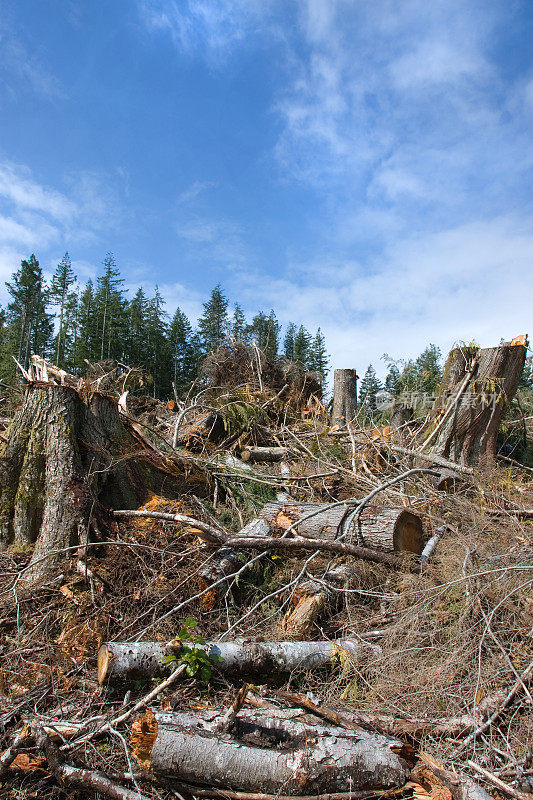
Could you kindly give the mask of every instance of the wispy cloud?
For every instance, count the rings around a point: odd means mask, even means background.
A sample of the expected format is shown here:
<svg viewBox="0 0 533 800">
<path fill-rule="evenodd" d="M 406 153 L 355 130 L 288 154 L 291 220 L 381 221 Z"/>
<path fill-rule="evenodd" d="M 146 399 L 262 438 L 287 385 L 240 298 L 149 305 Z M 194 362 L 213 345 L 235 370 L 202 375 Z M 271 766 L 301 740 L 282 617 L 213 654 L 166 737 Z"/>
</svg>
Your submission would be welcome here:
<svg viewBox="0 0 533 800">
<path fill-rule="evenodd" d="M 19 94 L 21 83 L 24 88 L 28 87 L 38 94 L 49 99 L 65 99 L 67 95 L 65 88 L 59 80 L 45 65 L 42 59 L 33 53 L 29 53 L 27 49 L 17 36 L 9 30 L 5 23 L 0 23 L 0 65 L 4 74 L 0 81 L 11 94 Z"/>
<path fill-rule="evenodd" d="M 196 217 L 178 222 L 176 226 L 176 231 L 179 237 L 190 245 L 191 251 L 196 250 L 196 256 L 201 259 L 208 259 L 225 268 L 231 269 L 248 264 L 251 254 L 249 249 L 245 242 L 244 233 L 241 226 L 230 220 L 211 217 Z"/>
<path fill-rule="evenodd" d="M 44 269 L 49 266 L 46 254 L 51 248 L 61 253 L 61 248 L 71 249 L 74 242 L 78 246 L 95 242 L 103 231 L 108 231 L 118 224 L 122 217 L 121 205 L 111 181 L 106 181 L 101 174 L 85 171 L 67 174 L 64 181 L 65 189 L 61 191 L 37 181 L 26 166 L 5 161 L 0 163 L 0 302 L 5 302 L 6 296 L 4 282 L 18 266 L 21 258 L 28 256 L 30 252 L 45 253 Z M 89 274 L 83 262 L 81 274 L 84 278 Z"/>
<path fill-rule="evenodd" d="M 218 183 L 210 181 L 194 181 L 191 185 L 178 196 L 178 202 L 183 203 L 187 203 L 194 200 L 202 193 L 212 188 L 217 187 Z"/>
<path fill-rule="evenodd" d="M 150 30 L 168 33 L 181 51 L 191 54 L 199 51 L 203 57 L 213 55 L 219 58 L 225 56 L 228 50 L 240 42 L 255 31 L 259 19 L 263 18 L 270 5 L 270 0 L 138 0 L 141 17 Z"/>
</svg>

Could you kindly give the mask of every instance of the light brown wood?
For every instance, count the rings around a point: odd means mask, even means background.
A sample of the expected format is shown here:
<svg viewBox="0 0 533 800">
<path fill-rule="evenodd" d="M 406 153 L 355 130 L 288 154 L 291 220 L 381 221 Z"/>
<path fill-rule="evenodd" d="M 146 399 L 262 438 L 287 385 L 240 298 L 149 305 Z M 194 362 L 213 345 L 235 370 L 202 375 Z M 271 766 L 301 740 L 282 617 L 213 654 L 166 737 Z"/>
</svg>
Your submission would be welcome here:
<svg viewBox="0 0 533 800">
<path fill-rule="evenodd" d="M 423 526 L 420 517 L 412 511 L 403 508 L 385 508 L 380 506 L 366 505 L 356 521 L 351 523 L 349 531 L 345 531 L 343 524 L 349 515 L 349 509 L 344 506 L 331 507 L 327 504 L 323 504 L 289 501 L 267 503 L 263 508 L 260 516 L 267 521 L 274 532 L 280 534 L 284 532 L 298 520 L 303 520 L 296 528 L 296 534 L 310 538 L 333 540 L 338 539 L 342 534 L 344 541 L 387 552 L 399 551 L 420 554 L 423 548 Z M 306 520 L 306 515 L 318 510 L 321 505 L 323 510 Z"/>
</svg>

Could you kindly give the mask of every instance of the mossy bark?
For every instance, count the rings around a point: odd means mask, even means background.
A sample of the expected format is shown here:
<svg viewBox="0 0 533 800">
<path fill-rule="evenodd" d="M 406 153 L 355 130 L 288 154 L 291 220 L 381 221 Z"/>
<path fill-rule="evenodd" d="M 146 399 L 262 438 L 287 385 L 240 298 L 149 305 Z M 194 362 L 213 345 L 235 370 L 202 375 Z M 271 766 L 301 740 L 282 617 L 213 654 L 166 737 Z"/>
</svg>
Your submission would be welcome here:
<svg viewBox="0 0 533 800">
<path fill-rule="evenodd" d="M 95 393 L 84 399 L 74 388 L 46 384 L 33 384 L 28 386 L 23 402 L 8 431 L 8 440 L 0 454 L 0 547 L 33 548 L 31 578 L 41 577 L 55 560 L 51 553 L 83 542 L 98 528 L 100 519 L 105 517 L 105 507 L 135 508 L 144 501 L 148 489 L 154 489 L 153 468 L 132 432 L 123 424 L 115 398 Z"/>
</svg>

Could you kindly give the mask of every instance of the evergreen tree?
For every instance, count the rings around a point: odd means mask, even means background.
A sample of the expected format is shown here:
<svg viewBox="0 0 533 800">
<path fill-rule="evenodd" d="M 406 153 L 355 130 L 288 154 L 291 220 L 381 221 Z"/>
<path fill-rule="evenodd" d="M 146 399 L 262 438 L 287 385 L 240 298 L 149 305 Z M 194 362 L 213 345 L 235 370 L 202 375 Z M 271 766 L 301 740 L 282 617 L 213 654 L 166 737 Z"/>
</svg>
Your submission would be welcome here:
<svg viewBox="0 0 533 800">
<path fill-rule="evenodd" d="M 29 358 L 32 353 L 47 357 L 50 342 L 53 330 L 52 316 L 46 312 L 47 295 L 44 285 L 42 271 L 34 254 L 27 260 L 22 260 L 20 269 L 13 274 L 11 282 L 5 284 L 12 299 L 7 308 L 7 336 L 9 352 L 14 355 L 23 367 L 28 368 Z M 8 376 L 13 376 L 15 370 L 11 368 L 8 372 Z"/>
<path fill-rule="evenodd" d="M 63 368 L 66 362 L 65 357 L 66 352 L 72 351 L 72 343 L 69 339 L 72 319 L 66 314 L 67 305 L 69 300 L 69 290 L 76 280 L 72 267 L 70 258 L 67 251 L 57 267 L 52 279 L 49 294 L 50 300 L 52 304 L 58 306 L 58 319 L 57 332 L 54 341 L 54 350 L 55 362 L 57 366 Z"/>
<path fill-rule="evenodd" d="M 204 312 L 198 323 L 198 328 L 203 348 L 206 353 L 216 348 L 225 338 L 228 332 L 229 324 L 227 311 L 228 305 L 228 300 L 223 293 L 219 283 L 212 291 L 210 298 L 207 302 L 203 304 Z"/>
<path fill-rule="evenodd" d="M 360 401 L 370 408 L 375 408 L 376 394 L 383 388 L 381 383 L 377 377 L 373 366 L 370 364 L 367 369 L 360 385 Z"/>
<path fill-rule="evenodd" d="M 100 350 L 99 359 L 114 359 L 121 362 L 124 354 L 124 336 L 126 324 L 126 304 L 123 291 L 121 287 L 124 281 L 120 276 L 113 254 L 108 252 L 104 261 L 104 273 L 97 280 L 97 290 L 95 294 L 95 303 L 98 322 L 98 333 Z"/>
<path fill-rule="evenodd" d="M 280 325 L 273 310 L 270 313 L 267 317 L 263 312 L 259 312 L 253 319 L 251 324 L 247 329 L 248 338 L 264 351 L 268 358 L 275 360 L 278 354 Z"/>
<path fill-rule="evenodd" d="M 392 394 L 397 394 L 399 384 L 400 376 L 400 372 L 398 367 L 395 363 L 391 363 L 389 366 L 388 372 L 386 376 L 384 386 L 386 390 Z"/>
<path fill-rule="evenodd" d="M 294 342 L 297 332 L 297 326 L 293 323 L 291 321 L 287 327 L 283 343 L 284 355 L 287 360 L 294 361 Z"/>
<path fill-rule="evenodd" d="M 178 396 L 186 392 L 196 376 L 198 367 L 199 355 L 194 339 L 191 325 L 187 317 L 178 307 L 170 324 L 169 339 L 170 351 L 172 363 L 173 382 Z"/>
<path fill-rule="evenodd" d="M 85 367 L 84 358 L 92 363 L 99 360 L 101 350 L 99 346 L 98 320 L 94 288 L 91 280 L 89 279 L 79 298 L 77 319 L 78 337 L 73 359 L 75 367 L 78 371 L 83 371 Z"/>
<path fill-rule="evenodd" d="M 441 350 L 433 344 L 430 344 L 418 357 L 415 362 L 417 374 L 418 391 L 423 393 L 434 394 L 437 390 L 442 379 Z"/>
<path fill-rule="evenodd" d="M 293 359 L 302 369 L 307 369 L 310 355 L 311 336 L 307 330 L 303 325 L 300 325 L 294 339 Z"/>
<path fill-rule="evenodd" d="M 524 366 L 523 372 L 520 381 L 520 386 L 526 388 L 533 388 L 533 355 L 529 354 L 527 357 Z"/>
<path fill-rule="evenodd" d="M 329 357 L 326 348 L 325 338 L 319 326 L 316 334 L 311 343 L 308 364 L 309 369 L 319 374 L 323 382 L 325 380 L 329 371 Z"/>
<path fill-rule="evenodd" d="M 154 296 L 148 302 L 146 321 L 146 355 L 143 366 L 147 367 L 153 376 L 153 396 L 165 396 L 169 393 L 172 373 L 171 357 L 168 336 L 167 315 L 164 309 L 164 301 L 157 287 Z"/>
<path fill-rule="evenodd" d="M 6 323 L 7 317 L 5 310 L 0 307 L 0 379 L 5 379 L 9 377 L 10 362 L 13 363 L 8 350 L 7 333 L 7 327 Z"/>
<path fill-rule="evenodd" d="M 247 327 L 246 318 L 242 308 L 237 302 L 234 307 L 234 312 L 230 329 L 232 338 L 236 340 L 246 341 L 246 331 Z"/>
<path fill-rule="evenodd" d="M 131 366 L 146 366 L 148 356 L 146 347 L 147 341 L 147 327 L 148 301 L 141 286 L 128 304 L 127 313 L 128 318 L 125 360 Z"/>
</svg>

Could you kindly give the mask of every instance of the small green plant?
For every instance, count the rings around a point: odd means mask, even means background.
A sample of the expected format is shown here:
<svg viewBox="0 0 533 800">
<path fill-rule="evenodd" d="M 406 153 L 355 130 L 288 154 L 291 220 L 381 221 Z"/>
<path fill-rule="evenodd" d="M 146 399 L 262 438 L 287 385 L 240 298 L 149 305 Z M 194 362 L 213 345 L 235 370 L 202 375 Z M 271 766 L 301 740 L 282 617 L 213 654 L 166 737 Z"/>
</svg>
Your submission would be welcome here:
<svg viewBox="0 0 533 800">
<path fill-rule="evenodd" d="M 162 657 L 162 663 L 169 663 L 178 661 L 186 665 L 185 673 L 191 677 L 196 677 L 202 682 L 207 683 L 211 677 L 213 663 L 223 661 L 222 657 L 217 654 L 212 653 L 208 655 L 203 648 L 206 644 L 202 637 L 194 631 L 198 624 L 194 618 L 189 617 L 181 622 L 181 627 L 175 639 L 180 648 L 178 653 Z"/>
</svg>

